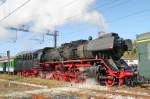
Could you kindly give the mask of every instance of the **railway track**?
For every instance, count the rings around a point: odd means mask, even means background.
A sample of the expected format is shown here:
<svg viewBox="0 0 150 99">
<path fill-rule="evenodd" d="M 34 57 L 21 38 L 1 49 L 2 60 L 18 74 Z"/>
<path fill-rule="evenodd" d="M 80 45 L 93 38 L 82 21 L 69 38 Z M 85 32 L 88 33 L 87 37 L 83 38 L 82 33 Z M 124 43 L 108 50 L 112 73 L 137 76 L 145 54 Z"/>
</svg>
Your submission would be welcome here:
<svg viewBox="0 0 150 99">
<path fill-rule="evenodd" d="M 115 88 L 102 86 L 96 85 L 77 84 L 71 84 L 69 85 L 65 85 L 60 87 L 52 88 L 47 88 L 39 89 L 28 91 L 19 92 L 15 92 L 3 95 L 5 97 L 10 97 L 14 99 L 16 99 L 22 97 L 30 97 L 32 99 L 56 99 L 54 98 L 59 97 L 61 99 L 67 99 L 64 97 L 69 97 L 68 99 L 102 99 L 150 99 L 150 88 L 142 88 L 138 87 L 134 88 Z M 17 95 L 19 96 L 16 96 Z M 16 98 L 13 98 L 14 97 Z M 72 97 L 74 98 L 71 98 Z"/>
<path fill-rule="evenodd" d="M 61 99 L 67 99 L 63 97 L 67 97 L 69 99 L 109 99 L 116 99 L 117 96 L 119 99 L 150 99 L 150 85 L 146 85 L 135 87 L 124 87 L 126 86 L 118 87 L 109 87 L 92 84 L 90 82 L 82 83 L 64 83 L 58 84 L 52 87 L 48 85 L 43 84 L 45 85 L 40 84 L 40 85 L 32 83 L 32 84 L 26 81 L 25 83 L 25 81 L 11 80 L 0 79 L 0 82 L 4 83 L 7 82 L 7 83 L 10 82 L 11 86 L 15 84 L 15 85 L 33 87 L 33 89 L 29 91 L 27 90 L 20 91 L 15 90 L 11 92 L 7 93 L 0 94 L 0 97 L 10 98 L 13 99 L 18 99 L 26 97 L 30 99 L 58 99 L 54 97 L 58 97 Z M 35 83 L 36 81 L 36 79 L 35 78 Z M 37 80 L 38 82 L 40 79 Z M 51 81 L 48 82 L 52 82 L 52 79 Z M 34 79 L 33 77 L 32 79 Z M 3 91 L 2 89 L 1 91 Z"/>
</svg>

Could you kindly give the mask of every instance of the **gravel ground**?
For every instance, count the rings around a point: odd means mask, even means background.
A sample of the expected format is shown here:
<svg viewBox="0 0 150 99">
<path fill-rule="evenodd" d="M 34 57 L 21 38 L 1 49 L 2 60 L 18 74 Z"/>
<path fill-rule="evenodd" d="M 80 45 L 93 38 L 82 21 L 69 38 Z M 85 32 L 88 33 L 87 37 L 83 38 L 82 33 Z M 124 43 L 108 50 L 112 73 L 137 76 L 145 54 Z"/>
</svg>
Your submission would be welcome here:
<svg viewBox="0 0 150 99">
<path fill-rule="evenodd" d="M 144 89 L 143 88 L 141 92 L 138 87 L 136 92 L 135 89 L 137 88 L 129 88 L 125 90 L 123 87 L 123 89 L 119 88 L 121 89 L 110 88 L 102 86 L 96 85 L 88 85 L 74 84 L 72 85 L 67 85 L 63 87 L 50 88 L 36 89 L 25 91 L 26 90 L 19 92 L 21 91 L 15 91 L 10 93 L 6 93 L 2 95 L 2 96 L 6 98 L 17 99 L 22 99 L 24 96 L 24 98 L 33 99 L 150 99 L 150 93 L 146 93 L 149 92 L 150 92 L 150 90 Z M 43 97 L 41 98 L 33 98 L 35 97 Z"/>
<path fill-rule="evenodd" d="M 124 87 L 110 87 L 102 86 L 91 84 L 86 83 L 82 84 L 64 83 L 60 81 L 60 83 L 57 81 L 48 80 L 38 79 L 33 78 L 34 82 L 29 80 L 33 79 L 31 78 L 23 78 L 28 80 L 27 81 L 23 80 L 23 82 L 20 78 L 22 77 L 17 78 L 16 75 L 14 80 L 12 76 L 10 77 L 8 75 L 6 76 L 10 79 L 11 78 L 11 81 L 7 79 L 4 79 L 4 74 L 2 79 L 0 75 L 0 99 L 150 99 L 150 86 L 146 87 L 137 87 L 131 88 L 123 86 Z M 32 84 L 30 83 L 31 81 L 32 83 Z M 33 83 L 36 82 L 35 84 Z M 40 84 L 39 82 L 40 80 Z M 44 85 L 43 83 L 44 81 Z"/>
</svg>

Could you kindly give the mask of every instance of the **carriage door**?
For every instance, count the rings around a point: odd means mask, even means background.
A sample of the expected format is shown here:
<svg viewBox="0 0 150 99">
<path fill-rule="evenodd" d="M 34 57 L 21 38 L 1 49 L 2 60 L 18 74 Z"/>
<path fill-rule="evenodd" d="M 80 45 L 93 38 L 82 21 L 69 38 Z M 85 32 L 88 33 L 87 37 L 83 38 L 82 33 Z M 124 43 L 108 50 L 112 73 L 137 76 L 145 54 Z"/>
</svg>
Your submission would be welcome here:
<svg viewBox="0 0 150 99">
<path fill-rule="evenodd" d="M 7 63 L 5 62 L 4 61 L 3 72 L 6 72 L 6 67 Z"/>
</svg>

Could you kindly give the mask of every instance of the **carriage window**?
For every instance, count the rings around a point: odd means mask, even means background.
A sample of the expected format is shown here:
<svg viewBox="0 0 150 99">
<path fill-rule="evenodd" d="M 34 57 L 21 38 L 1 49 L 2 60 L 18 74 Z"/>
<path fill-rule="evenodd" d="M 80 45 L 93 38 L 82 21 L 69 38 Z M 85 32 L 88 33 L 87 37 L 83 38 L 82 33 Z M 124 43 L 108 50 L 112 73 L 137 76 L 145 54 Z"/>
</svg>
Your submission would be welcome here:
<svg viewBox="0 0 150 99">
<path fill-rule="evenodd" d="M 33 59 L 33 55 L 31 53 L 30 55 L 30 59 L 32 60 Z"/>
<path fill-rule="evenodd" d="M 28 57 L 30 57 L 27 59 L 31 60 L 31 54 L 30 53 Z"/>
<path fill-rule="evenodd" d="M 25 55 L 25 60 L 28 60 L 28 54 Z"/>
<path fill-rule="evenodd" d="M 30 60 L 30 54 L 27 54 L 27 60 Z"/>
<path fill-rule="evenodd" d="M 24 60 L 24 55 L 22 55 L 22 60 Z"/>
<path fill-rule="evenodd" d="M 31 54 L 28 55 L 28 60 L 31 60 Z"/>
<path fill-rule="evenodd" d="M 26 60 L 28 60 L 28 54 L 26 54 Z"/>
<path fill-rule="evenodd" d="M 27 60 L 27 53 L 25 56 L 25 60 Z"/>
<path fill-rule="evenodd" d="M 26 54 L 26 60 L 28 60 L 28 54 Z"/>
<path fill-rule="evenodd" d="M 34 54 L 33 58 L 35 59 L 38 58 L 38 54 Z"/>
<path fill-rule="evenodd" d="M 23 55 L 23 60 L 27 59 L 26 58 L 26 55 Z"/>
<path fill-rule="evenodd" d="M 22 59 L 26 60 L 26 55 L 23 55 L 24 58 Z"/>
<path fill-rule="evenodd" d="M 23 60 L 23 54 L 21 57 L 20 55 L 20 59 Z"/>
</svg>

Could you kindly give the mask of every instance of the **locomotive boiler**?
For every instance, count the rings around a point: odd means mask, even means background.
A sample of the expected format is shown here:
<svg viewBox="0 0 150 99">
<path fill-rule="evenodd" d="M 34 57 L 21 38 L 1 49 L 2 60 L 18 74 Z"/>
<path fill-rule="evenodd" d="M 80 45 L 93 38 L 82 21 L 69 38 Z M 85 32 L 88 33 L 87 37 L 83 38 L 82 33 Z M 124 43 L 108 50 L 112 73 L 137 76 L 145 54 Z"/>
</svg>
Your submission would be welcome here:
<svg viewBox="0 0 150 99">
<path fill-rule="evenodd" d="M 132 43 L 130 39 L 125 40 L 119 37 L 117 33 L 108 33 L 110 34 L 105 34 L 94 40 L 81 40 L 73 41 L 69 43 L 62 44 L 61 47 L 60 47 L 56 49 L 47 49 L 47 51 L 45 52 L 43 57 L 42 57 L 44 61 L 53 60 L 57 61 L 62 60 L 80 59 L 84 59 L 97 58 L 101 57 L 106 58 L 112 58 L 113 60 L 117 60 L 121 58 L 124 52 L 132 49 Z"/>
</svg>

